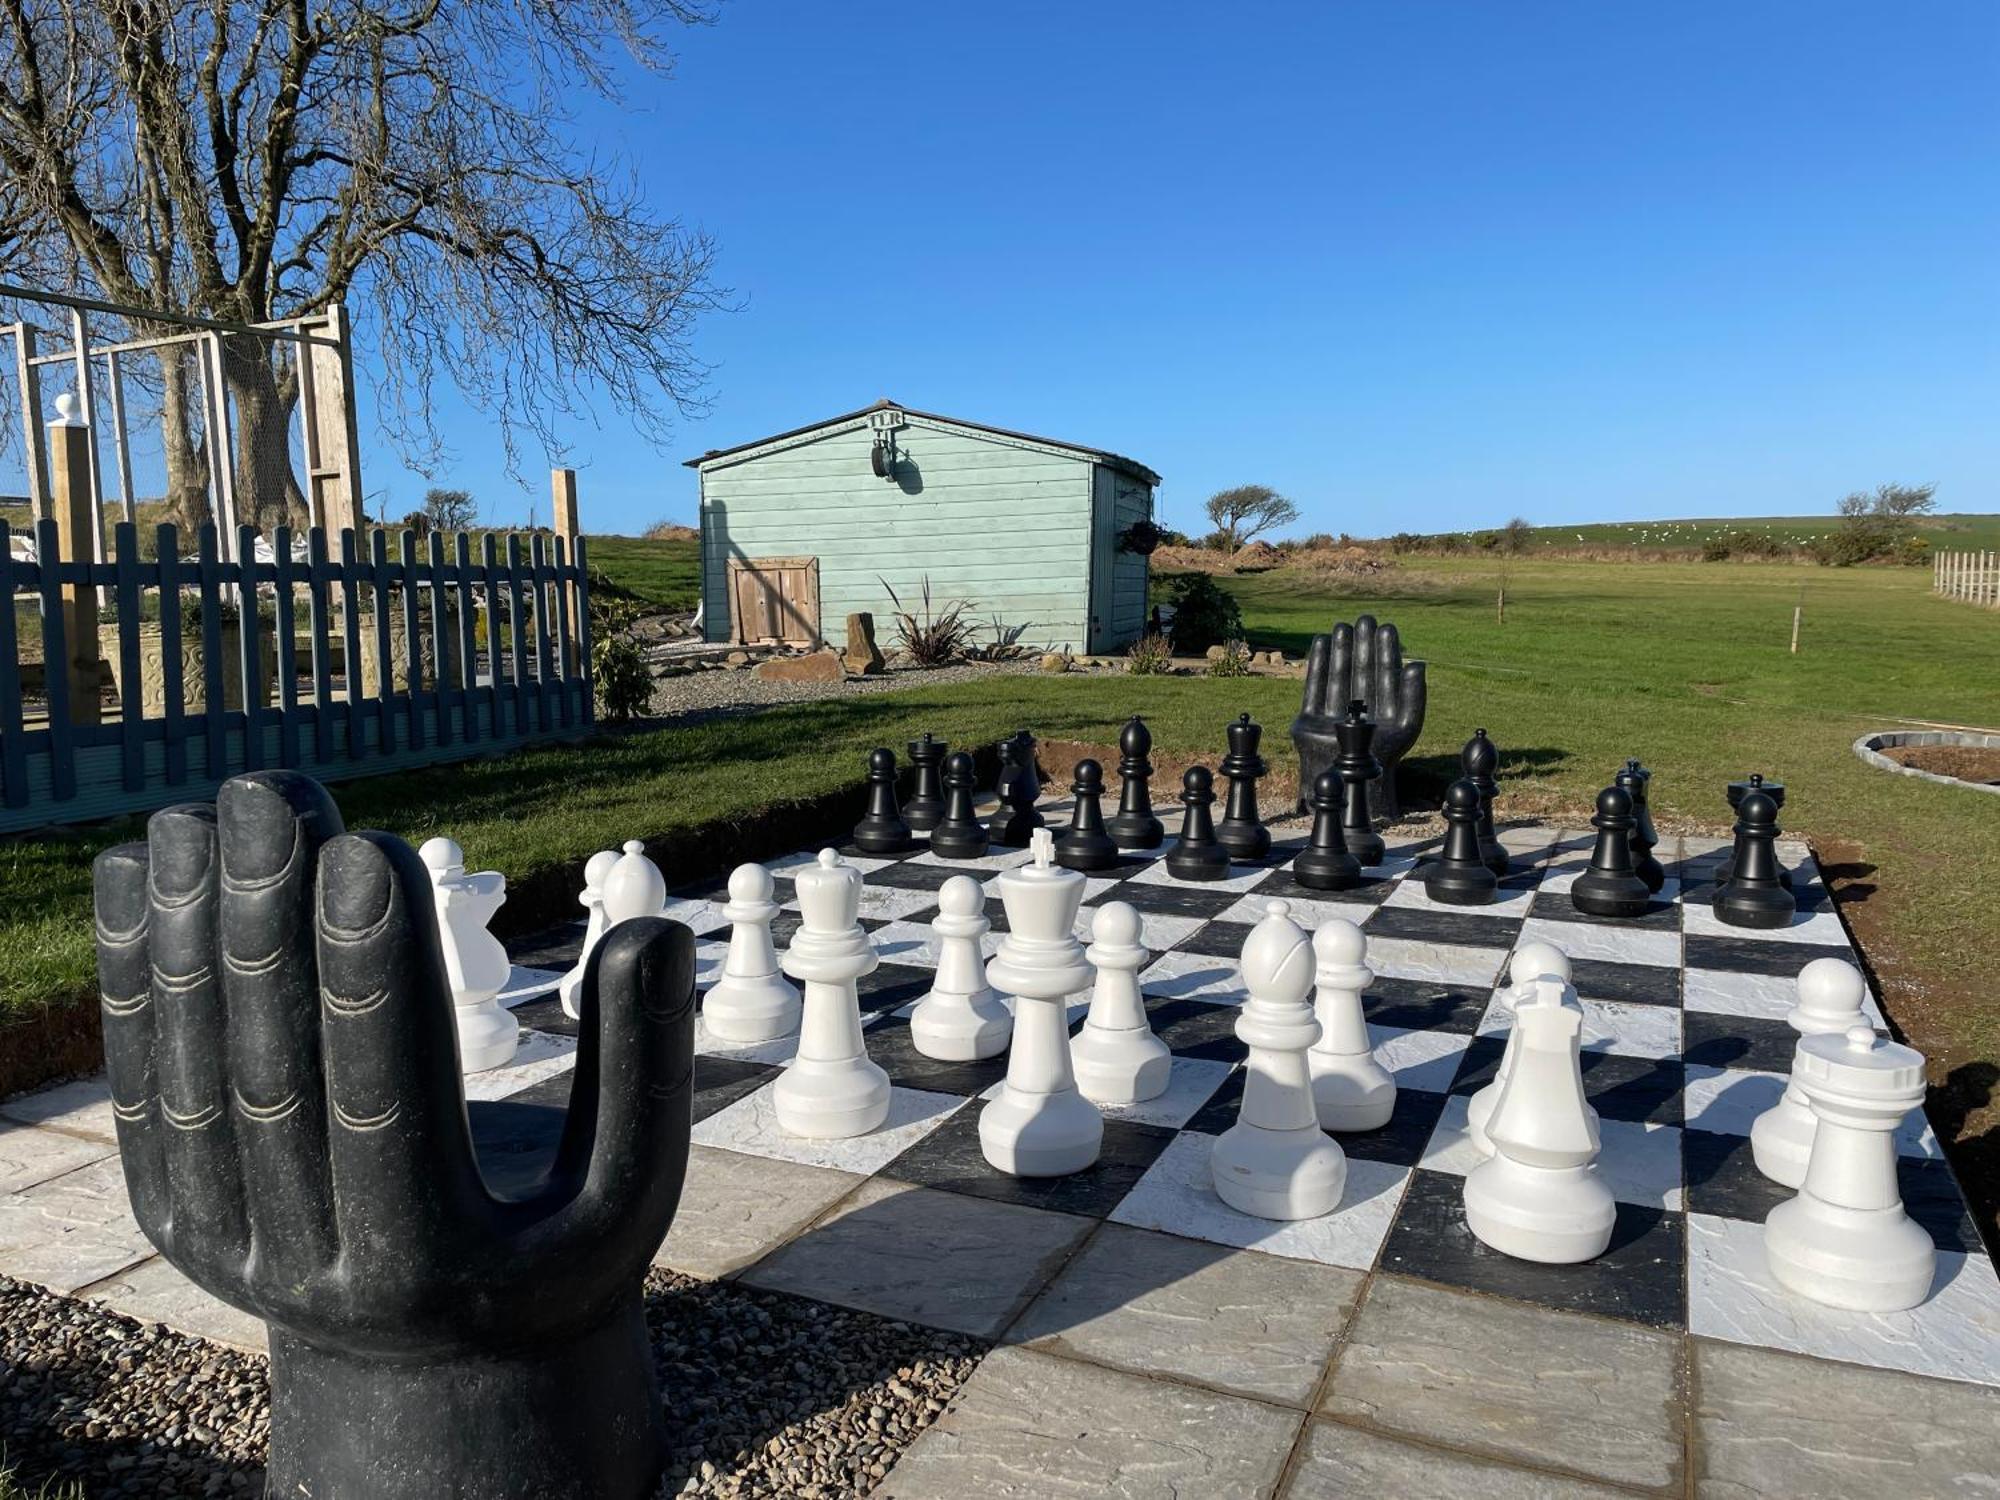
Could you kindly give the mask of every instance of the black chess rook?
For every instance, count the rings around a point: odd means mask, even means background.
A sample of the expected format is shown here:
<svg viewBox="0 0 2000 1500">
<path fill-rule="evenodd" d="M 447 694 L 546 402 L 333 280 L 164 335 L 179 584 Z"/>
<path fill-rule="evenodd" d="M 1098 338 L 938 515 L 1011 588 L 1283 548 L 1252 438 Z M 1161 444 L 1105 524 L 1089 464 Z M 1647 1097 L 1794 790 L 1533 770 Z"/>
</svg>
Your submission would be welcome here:
<svg viewBox="0 0 2000 1500">
<path fill-rule="evenodd" d="M 1139 716 L 1134 715 L 1125 724 L 1119 737 L 1121 792 L 1119 809 L 1107 822 L 1107 831 L 1121 849 L 1156 849 L 1164 841 L 1164 827 L 1152 808 L 1150 785 L 1153 769 L 1149 756 L 1152 740 L 1150 732 Z"/>
<path fill-rule="evenodd" d="M 1245 712 L 1227 728 L 1228 752 L 1219 766 L 1228 783 L 1223 817 L 1216 827 L 1216 836 L 1235 862 L 1260 863 L 1268 857 L 1271 843 L 1270 833 L 1261 821 L 1257 785 L 1268 768 L 1258 753 L 1262 728 Z"/>
<path fill-rule="evenodd" d="M 1212 881 L 1227 878 L 1230 864 L 1229 852 L 1216 839 L 1211 810 L 1214 799 L 1211 773 L 1206 767 L 1196 766 L 1185 772 L 1181 796 L 1184 812 L 1181 832 L 1175 847 L 1167 854 L 1165 862 L 1169 874 L 1179 879 L 1191 881 Z"/>
<path fill-rule="evenodd" d="M 1633 868 L 1631 838 L 1633 819 L 1631 797 L 1616 785 L 1601 790 L 1592 822 L 1597 834 L 1590 865 L 1571 885 L 1571 904 L 1585 914 L 1614 919 L 1642 917 L 1649 908 L 1651 894 Z"/>
</svg>

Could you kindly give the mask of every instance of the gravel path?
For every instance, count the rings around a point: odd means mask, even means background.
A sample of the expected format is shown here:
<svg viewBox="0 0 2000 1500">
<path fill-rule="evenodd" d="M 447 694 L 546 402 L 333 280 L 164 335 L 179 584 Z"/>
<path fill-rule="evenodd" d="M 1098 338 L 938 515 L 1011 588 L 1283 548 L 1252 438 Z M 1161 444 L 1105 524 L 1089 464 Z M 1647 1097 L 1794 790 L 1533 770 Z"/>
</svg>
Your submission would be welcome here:
<svg viewBox="0 0 2000 1500">
<path fill-rule="evenodd" d="M 848 679 L 839 683 L 786 683 L 755 679 L 749 670 L 710 670 L 679 674 L 657 679 L 649 711 L 653 717 L 688 722 L 753 712 L 772 705 L 865 695 L 914 687 L 942 686 L 989 676 L 1035 672 L 1037 663 L 1030 660 L 1002 663 L 967 663 L 936 669 L 893 668 L 877 676 Z"/>
<path fill-rule="evenodd" d="M 671 1445 L 662 1496 L 771 1497 L 823 1500 L 866 1495 L 915 1437 L 941 1415 L 987 1348 L 979 1341 L 791 1297 L 654 1270 L 647 1283 L 647 1308 Z M 0 1277 L 0 1447 L 31 1494 L 44 1479 L 81 1482 L 89 1496 L 198 1497 L 261 1495 L 268 1432 L 267 1361 L 127 1318 L 92 1305 Z"/>
</svg>

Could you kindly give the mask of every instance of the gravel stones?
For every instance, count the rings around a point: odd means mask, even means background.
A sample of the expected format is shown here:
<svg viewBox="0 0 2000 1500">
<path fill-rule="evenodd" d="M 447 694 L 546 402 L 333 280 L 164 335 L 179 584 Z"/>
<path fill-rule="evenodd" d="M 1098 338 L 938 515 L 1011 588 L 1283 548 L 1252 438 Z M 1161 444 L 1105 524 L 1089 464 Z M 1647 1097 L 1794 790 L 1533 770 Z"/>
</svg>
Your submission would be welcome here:
<svg viewBox="0 0 2000 1500">
<path fill-rule="evenodd" d="M 750 712 L 774 705 L 913 688 L 942 686 L 998 674 L 1023 673 L 1034 669 L 1032 662 L 966 663 L 934 670 L 894 666 L 881 673 L 822 682 L 789 682 L 761 679 L 752 671 L 708 671 L 664 676 L 656 679 L 649 712 L 652 717 L 692 722 Z"/>
</svg>

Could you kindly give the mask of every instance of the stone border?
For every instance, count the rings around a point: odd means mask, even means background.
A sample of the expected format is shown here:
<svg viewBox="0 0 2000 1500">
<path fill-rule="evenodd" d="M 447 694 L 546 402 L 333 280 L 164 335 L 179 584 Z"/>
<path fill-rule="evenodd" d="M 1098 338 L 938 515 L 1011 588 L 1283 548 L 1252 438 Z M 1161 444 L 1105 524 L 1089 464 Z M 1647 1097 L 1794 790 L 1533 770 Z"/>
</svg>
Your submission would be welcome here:
<svg viewBox="0 0 2000 1500">
<path fill-rule="evenodd" d="M 1880 769 L 1945 785 L 1991 794 L 2000 794 L 2000 786 L 1975 783 L 1900 764 L 1881 753 L 1884 749 L 1914 746 L 1950 745 L 2000 750 L 2000 733 L 1980 733 L 1961 731 L 1877 731 L 1860 737 L 1853 744 L 1854 753 L 1866 763 Z"/>
</svg>

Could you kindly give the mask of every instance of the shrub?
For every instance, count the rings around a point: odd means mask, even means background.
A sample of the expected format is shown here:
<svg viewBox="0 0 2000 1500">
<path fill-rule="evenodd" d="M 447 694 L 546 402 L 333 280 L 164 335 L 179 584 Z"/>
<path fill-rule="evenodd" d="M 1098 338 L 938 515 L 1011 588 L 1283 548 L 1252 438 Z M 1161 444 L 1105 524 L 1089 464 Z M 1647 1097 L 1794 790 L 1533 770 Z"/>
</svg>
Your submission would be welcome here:
<svg viewBox="0 0 2000 1500">
<path fill-rule="evenodd" d="M 1134 642 L 1126 651 L 1127 669 L 1132 676 L 1166 675 L 1171 672 L 1172 647 L 1164 634 L 1149 632 Z"/>
<path fill-rule="evenodd" d="M 1223 643 L 1220 652 L 1209 660 L 1206 674 L 1213 678 L 1236 678 L 1250 675 L 1251 654 L 1246 642 L 1239 639 L 1232 639 Z"/>
<path fill-rule="evenodd" d="M 1527 551 L 1532 539 L 1532 526 L 1525 518 L 1517 516 L 1505 524 L 1500 533 L 1500 546 L 1509 554 L 1519 554 Z"/>
<path fill-rule="evenodd" d="M 1189 573 L 1176 576 L 1172 582 L 1169 598 L 1174 607 L 1171 637 L 1174 650 L 1181 655 L 1199 655 L 1212 645 L 1241 636 L 1242 630 L 1240 611 L 1234 598 L 1207 574 Z"/>
<path fill-rule="evenodd" d="M 1704 543 L 1701 554 L 1702 560 L 1706 562 L 1715 562 L 1726 561 L 1732 554 L 1732 548 L 1727 538 L 1719 534 L 1711 537 Z"/>
<path fill-rule="evenodd" d="M 934 606 L 929 580 L 927 574 L 922 578 L 919 610 L 906 610 L 893 588 L 877 576 L 894 605 L 899 646 L 914 666 L 926 668 L 945 666 L 963 657 L 971 643 L 972 626 L 967 617 L 970 606 L 966 601 L 954 601 Z"/>
<path fill-rule="evenodd" d="M 593 636 L 591 649 L 593 681 L 598 713 L 606 722 L 623 723 L 646 710 L 651 700 L 652 676 L 640 646 L 628 628 Z"/>
</svg>

